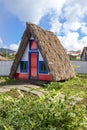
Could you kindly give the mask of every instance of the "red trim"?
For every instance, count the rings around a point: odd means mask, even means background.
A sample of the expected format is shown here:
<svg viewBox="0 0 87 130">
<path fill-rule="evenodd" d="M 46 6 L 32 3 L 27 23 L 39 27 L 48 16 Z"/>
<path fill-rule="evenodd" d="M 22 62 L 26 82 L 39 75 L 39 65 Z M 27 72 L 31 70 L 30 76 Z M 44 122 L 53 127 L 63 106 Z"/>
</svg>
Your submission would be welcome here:
<svg viewBox="0 0 87 130">
<path fill-rule="evenodd" d="M 51 76 L 48 74 L 39 74 L 38 76 L 38 80 L 51 81 Z"/>
<path fill-rule="evenodd" d="M 51 81 L 51 76 L 48 74 L 39 74 L 38 76 L 38 80 L 49 81 Z M 28 80 L 28 74 L 15 73 L 15 78 Z"/>
<path fill-rule="evenodd" d="M 28 74 L 15 73 L 15 78 L 22 79 L 24 79 L 28 80 Z"/>
</svg>

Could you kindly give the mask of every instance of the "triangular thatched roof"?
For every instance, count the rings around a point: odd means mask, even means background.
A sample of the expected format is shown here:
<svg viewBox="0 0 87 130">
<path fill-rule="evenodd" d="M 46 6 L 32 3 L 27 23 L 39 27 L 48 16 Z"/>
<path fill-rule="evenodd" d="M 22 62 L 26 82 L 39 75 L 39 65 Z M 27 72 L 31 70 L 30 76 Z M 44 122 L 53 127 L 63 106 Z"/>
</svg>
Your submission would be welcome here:
<svg viewBox="0 0 87 130">
<path fill-rule="evenodd" d="M 65 50 L 58 39 L 52 32 L 44 30 L 36 25 L 34 24 L 28 23 L 26 24 L 27 26 L 22 38 L 18 51 L 16 55 L 16 57 L 12 66 L 10 74 L 10 78 L 13 78 L 18 66 L 21 59 L 25 50 L 27 45 L 29 42 L 30 37 L 33 36 L 35 39 L 37 43 L 39 49 L 45 62 L 47 67 L 48 67 L 49 73 L 50 73 L 52 77 L 52 81 L 66 80 L 71 78 L 75 75 L 74 72 L 74 71 L 67 55 Z"/>
</svg>

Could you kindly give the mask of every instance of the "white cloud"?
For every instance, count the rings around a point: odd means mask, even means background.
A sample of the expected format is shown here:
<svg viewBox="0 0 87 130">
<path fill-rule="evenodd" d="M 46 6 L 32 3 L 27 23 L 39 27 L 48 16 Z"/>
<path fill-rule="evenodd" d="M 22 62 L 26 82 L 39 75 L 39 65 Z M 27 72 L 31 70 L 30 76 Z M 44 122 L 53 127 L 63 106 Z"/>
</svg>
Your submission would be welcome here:
<svg viewBox="0 0 87 130">
<path fill-rule="evenodd" d="M 84 46 L 87 46 L 87 36 L 80 36 L 80 33 L 85 33 L 83 34 L 87 35 L 87 25 L 84 21 L 84 17 L 87 13 L 87 0 L 82 1 L 76 0 L 67 0 L 63 10 L 62 15 L 66 20 L 63 24 L 63 26 L 62 24 L 63 28 L 64 35 L 63 37 L 59 37 L 62 42 L 63 46 L 68 49 L 70 50 L 75 49 L 73 50 L 77 50 L 81 49 L 82 50 Z M 78 29 L 81 29 L 81 31 L 79 34 Z"/>
<path fill-rule="evenodd" d="M 19 45 L 17 44 L 10 44 L 9 49 L 16 51 L 18 50 Z"/>
<path fill-rule="evenodd" d="M 72 30 L 72 31 L 76 31 L 78 29 L 82 27 L 83 17 L 84 19 L 85 14 L 87 14 L 87 0 L 82 1 L 82 0 L 81 1 L 77 0 L 67 0 L 65 5 L 64 6 L 62 14 L 65 19 L 66 19 L 65 23 L 63 24 L 63 28 L 65 33 Z"/>
<path fill-rule="evenodd" d="M 7 0 L 2 0 L 2 1 L 7 9 L 12 13 L 15 15 L 21 20 L 25 22 L 28 21 L 35 23 L 39 23 L 40 20 L 44 14 L 48 12 L 48 11 L 52 9 L 57 11 L 57 13 L 60 12 L 63 5 L 66 0 L 60 0 L 62 1 L 54 0 L 50 0 L 50 2 L 47 1 L 49 0 L 43 0 L 45 1 L 39 0 L 21 0 L 23 1 L 17 0 L 13 1 L 11 0 L 5 1 Z"/>
<path fill-rule="evenodd" d="M 85 46 L 87 46 L 87 36 L 84 37 L 80 37 L 81 32 L 87 35 L 87 25 L 85 21 L 84 22 L 84 18 L 87 14 L 87 0 L 49 0 L 51 1 L 45 0 L 21 0 L 23 1 L 17 0 L 13 1 L 11 0 L 5 1 L 7 0 L 1 0 L 4 5 L 5 5 L 6 9 L 10 11 L 13 14 L 18 17 L 21 21 L 25 22 L 28 21 L 34 23 L 39 24 L 40 21 L 44 15 L 49 14 L 53 11 L 56 13 L 53 13 L 53 14 L 48 22 L 51 26 L 50 30 L 56 32 L 59 36 L 61 33 L 61 32 L 65 35 L 63 36 L 58 37 L 60 38 L 64 47 L 71 50 L 74 49 L 76 50 L 81 49 Z M 16 50 L 17 48 L 17 44 L 13 44 L 9 46 L 12 48 L 13 46 Z M 80 34 L 77 30 L 79 29 L 81 30 Z M 63 20 L 61 23 L 61 19 Z M 79 40 L 79 37 L 81 38 Z"/>
<path fill-rule="evenodd" d="M 6 47 L 4 43 L 3 42 L 2 38 L 0 36 L 0 48 L 5 48 Z"/>
<path fill-rule="evenodd" d="M 87 35 L 87 24 L 86 23 L 82 23 L 82 25 L 81 29 L 82 33 L 85 33 L 83 34 Z"/>
<path fill-rule="evenodd" d="M 87 0 L 81 1 L 83 0 L 66 0 L 66 3 L 64 7 L 64 10 L 67 18 L 71 18 L 69 19 L 71 20 L 75 19 L 73 20 L 80 18 L 82 18 L 87 12 Z"/>
<path fill-rule="evenodd" d="M 61 40 L 64 47 L 70 50 L 71 49 L 73 49 L 71 48 L 75 49 L 79 48 L 80 44 L 79 46 L 78 41 L 79 34 L 75 32 L 71 32 L 73 33 L 68 33 L 67 35 L 63 37 L 59 37 L 60 41 Z"/>
<path fill-rule="evenodd" d="M 82 46 L 82 47 L 87 46 L 87 36 L 84 36 L 81 40 L 80 38 L 80 42 Z"/>
<path fill-rule="evenodd" d="M 16 51 L 18 50 L 21 40 L 17 43 L 13 43 L 9 45 L 9 49 Z"/>
<path fill-rule="evenodd" d="M 59 22 L 57 17 L 54 18 L 52 18 L 50 22 L 51 26 L 51 27 L 50 31 L 55 32 L 58 34 L 58 32 L 59 34 L 62 27 L 62 24 Z"/>
<path fill-rule="evenodd" d="M 11 44 L 8 46 L 4 44 L 2 38 L 0 36 L 0 48 L 6 48 L 11 49 L 17 51 L 17 50 L 19 46 L 19 44 L 20 42 L 16 44 L 17 43 Z"/>
<path fill-rule="evenodd" d="M 64 23 L 63 26 L 63 31 L 65 34 L 72 31 L 77 31 L 80 27 L 81 29 L 81 23 L 77 21 L 75 23 L 74 21 L 70 23 L 70 21 L 69 23 L 68 21 Z"/>
<path fill-rule="evenodd" d="M 69 50 L 82 50 L 84 46 L 87 46 L 87 36 L 82 37 L 84 38 L 79 39 L 79 33 L 75 32 L 71 32 L 66 35 L 62 37 L 61 36 L 57 37 L 59 38 L 61 42 L 64 47 L 65 48 Z"/>
<path fill-rule="evenodd" d="M 0 36 L 0 49 L 3 45 L 3 42 Z"/>
</svg>

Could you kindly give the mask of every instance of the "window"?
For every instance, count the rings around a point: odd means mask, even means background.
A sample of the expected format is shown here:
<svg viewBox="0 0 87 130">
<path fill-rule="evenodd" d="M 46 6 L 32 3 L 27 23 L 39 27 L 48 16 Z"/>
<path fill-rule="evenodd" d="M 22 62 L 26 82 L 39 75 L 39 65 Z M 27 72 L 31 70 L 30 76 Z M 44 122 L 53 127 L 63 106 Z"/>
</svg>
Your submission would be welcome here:
<svg viewBox="0 0 87 130">
<path fill-rule="evenodd" d="M 28 72 L 28 62 L 26 61 L 21 61 L 20 64 L 20 72 Z"/>
<path fill-rule="evenodd" d="M 48 73 L 47 69 L 45 65 L 44 61 L 40 61 L 39 64 L 39 72 L 42 73 Z"/>
<path fill-rule="evenodd" d="M 32 40 L 30 40 L 30 50 L 36 50 L 37 49 L 37 45 L 36 41 Z"/>
</svg>

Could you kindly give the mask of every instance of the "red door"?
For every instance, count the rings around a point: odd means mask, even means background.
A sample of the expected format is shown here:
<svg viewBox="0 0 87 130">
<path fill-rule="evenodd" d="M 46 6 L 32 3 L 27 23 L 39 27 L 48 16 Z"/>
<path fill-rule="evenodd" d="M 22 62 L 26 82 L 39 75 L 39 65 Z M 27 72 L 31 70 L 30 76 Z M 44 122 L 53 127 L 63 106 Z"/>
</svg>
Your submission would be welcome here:
<svg viewBox="0 0 87 130">
<path fill-rule="evenodd" d="M 36 79 L 37 77 L 37 63 L 38 59 L 37 61 L 38 57 L 38 53 L 30 53 L 30 79 Z"/>
</svg>

